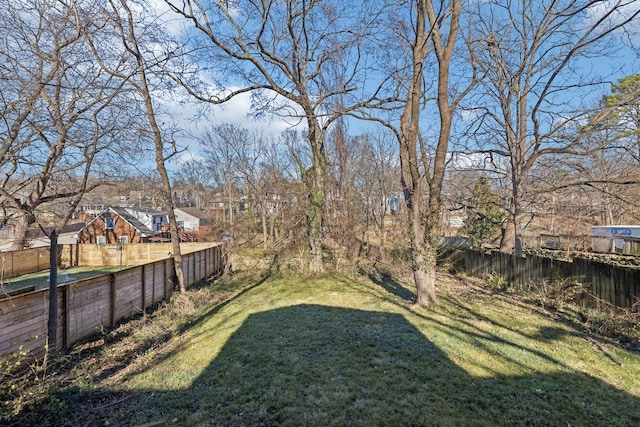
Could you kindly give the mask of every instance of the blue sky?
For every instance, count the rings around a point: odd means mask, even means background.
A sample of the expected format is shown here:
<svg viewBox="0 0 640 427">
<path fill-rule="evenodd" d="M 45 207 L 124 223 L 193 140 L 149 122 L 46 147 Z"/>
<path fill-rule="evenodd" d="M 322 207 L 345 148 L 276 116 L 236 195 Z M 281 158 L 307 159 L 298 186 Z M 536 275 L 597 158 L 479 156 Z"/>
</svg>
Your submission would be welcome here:
<svg viewBox="0 0 640 427">
<path fill-rule="evenodd" d="M 250 117 L 250 95 L 244 94 L 233 99 L 221 107 L 208 107 L 208 112 L 205 120 L 194 121 L 194 117 L 198 116 L 197 106 L 193 104 L 185 103 L 180 105 L 168 103 L 165 106 L 174 119 L 192 134 L 198 134 L 206 127 L 208 122 L 219 123 L 228 122 L 238 124 L 248 128 L 262 131 L 266 134 L 276 136 L 293 124 L 279 117 L 269 116 L 258 121 Z M 579 64 L 586 71 L 608 76 L 610 83 L 615 83 L 619 78 L 640 72 L 640 63 L 636 52 L 620 43 L 615 52 L 608 52 L 615 57 L 605 60 L 581 60 Z M 181 19 L 172 19 L 164 0 L 152 0 L 158 11 L 163 12 L 167 20 L 165 24 L 169 32 L 174 35 L 179 35 L 184 29 L 185 21 Z M 609 93 L 609 85 L 605 84 L 590 91 L 586 96 L 582 94 L 581 100 L 594 103 Z M 182 158 L 199 157 L 199 147 L 192 137 L 182 137 L 179 142 L 190 149 L 182 154 Z M 627 39 L 640 47 L 640 38 L 637 34 L 619 33 L 620 40 Z M 351 132 L 363 131 L 368 128 L 367 124 L 352 121 Z M 640 1 L 634 1 L 630 3 L 629 10 L 640 7 Z M 613 1 L 607 1 L 602 3 L 600 7 L 607 8 Z M 595 19 L 599 12 L 595 9 L 590 18 Z M 472 114 L 468 119 L 473 120 Z"/>
</svg>

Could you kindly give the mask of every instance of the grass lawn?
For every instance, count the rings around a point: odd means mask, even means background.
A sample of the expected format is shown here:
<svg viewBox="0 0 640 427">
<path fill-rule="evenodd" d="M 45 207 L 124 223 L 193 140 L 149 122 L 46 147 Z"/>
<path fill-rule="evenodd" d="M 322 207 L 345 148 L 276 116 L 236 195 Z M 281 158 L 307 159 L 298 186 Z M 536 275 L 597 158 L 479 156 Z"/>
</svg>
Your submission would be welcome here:
<svg viewBox="0 0 640 427">
<path fill-rule="evenodd" d="M 153 325 L 153 319 L 145 319 L 137 328 L 112 332 L 120 345 L 130 339 L 128 356 L 123 358 L 109 340 L 101 341 L 89 362 L 77 364 L 69 378 L 35 408 L 37 416 L 29 418 L 27 409 L 15 417 L 16 422 L 44 421 L 62 425 L 137 425 L 156 422 L 160 425 L 201 426 L 300 426 L 625 426 L 640 425 L 640 355 L 603 340 L 600 348 L 587 339 L 582 328 L 510 296 L 497 294 L 450 276 L 441 276 L 438 289 L 440 304 L 428 310 L 411 305 L 412 290 L 390 279 L 332 275 L 315 278 L 271 276 L 263 279 L 240 274 L 207 287 L 209 302 L 195 308 L 179 298 L 174 302 L 191 308 L 193 314 L 185 321 L 175 321 L 175 332 Z M 144 328 L 150 328 L 145 334 L 165 333 L 162 344 L 139 346 Z M 616 364 L 607 352 L 623 364 Z"/>
</svg>

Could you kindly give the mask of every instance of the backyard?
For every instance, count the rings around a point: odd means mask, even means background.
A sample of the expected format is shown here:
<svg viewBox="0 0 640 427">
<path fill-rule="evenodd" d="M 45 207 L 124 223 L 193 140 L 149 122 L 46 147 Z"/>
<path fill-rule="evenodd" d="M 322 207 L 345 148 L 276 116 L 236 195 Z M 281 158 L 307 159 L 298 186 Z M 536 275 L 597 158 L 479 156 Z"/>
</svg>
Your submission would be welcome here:
<svg viewBox="0 0 640 427">
<path fill-rule="evenodd" d="M 154 311 L 75 346 L 44 372 L 38 372 L 39 382 L 19 382 L 13 391 L 4 390 L 1 424 L 16 425 L 266 425 L 322 425 L 581 426 L 594 425 L 627 426 L 640 424 L 640 353 L 616 340 L 592 334 L 570 311 L 548 312 L 516 295 L 492 291 L 477 280 L 440 274 L 438 281 L 440 304 L 427 310 L 412 305 L 412 288 L 383 274 L 331 274 L 312 277 L 247 269 L 174 298 Z"/>
</svg>

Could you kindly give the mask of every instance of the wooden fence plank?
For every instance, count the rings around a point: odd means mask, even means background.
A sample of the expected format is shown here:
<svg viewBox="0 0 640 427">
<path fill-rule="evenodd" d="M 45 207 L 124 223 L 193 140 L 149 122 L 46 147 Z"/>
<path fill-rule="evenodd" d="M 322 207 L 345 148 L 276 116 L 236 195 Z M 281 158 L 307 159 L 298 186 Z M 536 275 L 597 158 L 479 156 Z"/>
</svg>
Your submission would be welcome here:
<svg viewBox="0 0 640 427">
<path fill-rule="evenodd" d="M 584 284 L 588 292 L 595 297 L 595 301 L 591 297 L 591 303 L 597 303 L 597 299 L 624 308 L 632 308 L 636 311 L 640 311 L 640 268 L 607 264 L 589 259 L 577 258 L 570 261 L 559 260 L 532 255 L 523 258 L 497 252 L 486 253 L 467 249 L 460 249 L 456 248 L 449 251 L 462 251 L 462 256 L 453 257 L 447 255 L 447 259 L 462 259 L 456 267 L 470 275 L 481 278 L 493 273 L 499 274 L 516 287 L 526 288 L 533 284 L 539 284 L 543 279 L 552 283 L 559 281 L 570 280 L 579 281 Z M 583 296 L 580 302 L 585 303 L 589 300 L 588 296 Z"/>
<path fill-rule="evenodd" d="M 164 299 L 168 298 L 172 291 L 172 259 L 166 258 L 138 267 L 134 267 L 118 272 L 63 284 L 58 287 L 58 348 L 70 345 L 93 334 L 102 327 L 115 325 L 117 321 Z M 48 289 L 31 292 L 0 300 L 0 355 L 16 352 L 22 343 L 36 355 L 43 355 L 46 338 L 48 307 Z M 201 250 L 202 254 L 189 254 L 189 287 L 203 278 L 203 272 L 208 270 L 199 263 L 209 256 L 217 260 L 222 260 L 221 246 L 201 245 L 189 245 L 192 251 Z M 69 265 L 76 265 L 74 259 L 81 259 L 81 251 L 72 248 L 65 251 Z M 217 262 L 213 271 L 207 277 L 224 268 L 221 262 Z"/>
</svg>

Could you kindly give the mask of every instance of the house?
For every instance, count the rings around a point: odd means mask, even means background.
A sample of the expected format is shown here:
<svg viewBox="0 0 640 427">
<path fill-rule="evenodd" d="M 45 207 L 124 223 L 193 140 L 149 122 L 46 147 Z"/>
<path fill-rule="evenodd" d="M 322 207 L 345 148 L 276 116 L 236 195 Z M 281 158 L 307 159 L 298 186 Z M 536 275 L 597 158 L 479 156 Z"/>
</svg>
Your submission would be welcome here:
<svg viewBox="0 0 640 427">
<path fill-rule="evenodd" d="M 142 243 L 153 241 L 159 233 L 154 231 L 135 217 L 130 214 L 125 208 L 117 207 L 108 207 L 76 233 L 77 243 L 82 244 L 90 243 L 103 244 L 132 243 Z"/>
<path fill-rule="evenodd" d="M 184 208 L 176 208 L 175 211 L 176 220 L 181 227 L 185 230 L 193 230 L 195 231 L 200 230 L 200 227 L 208 227 L 212 225 L 212 221 L 210 216 L 200 209 L 196 208 L 182 207 Z"/>
<path fill-rule="evenodd" d="M 166 212 L 160 211 L 146 207 L 124 207 L 123 209 L 130 215 L 135 218 L 143 224 L 149 229 L 154 232 L 160 231 L 163 224 L 169 224 L 168 216 Z"/>
</svg>

